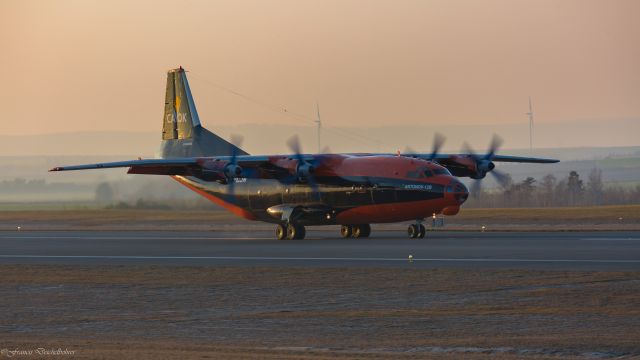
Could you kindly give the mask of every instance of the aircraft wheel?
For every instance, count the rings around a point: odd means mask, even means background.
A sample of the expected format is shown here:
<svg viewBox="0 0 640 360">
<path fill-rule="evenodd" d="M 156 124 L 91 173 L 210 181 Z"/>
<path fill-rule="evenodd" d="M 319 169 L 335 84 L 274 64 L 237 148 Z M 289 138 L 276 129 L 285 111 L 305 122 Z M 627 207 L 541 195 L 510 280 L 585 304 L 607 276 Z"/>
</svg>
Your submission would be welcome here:
<svg viewBox="0 0 640 360">
<path fill-rule="evenodd" d="M 289 240 L 297 239 L 296 238 L 298 230 L 296 226 L 292 224 L 288 224 L 286 230 L 287 230 L 287 234 L 286 238 Z"/>
<path fill-rule="evenodd" d="M 419 234 L 419 227 L 415 224 L 410 224 L 407 231 L 409 238 L 417 238 Z"/>
<path fill-rule="evenodd" d="M 352 236 L 353 228 L 352 226 L 348 225 L 342 225 L 340 231 L 340 233 L 343 238 L 347 238 Z"/>
<path fill-rule="evenodd" d="M 362 224 L 358 225 L 354 225 L 352 228 L 352 237 L 356 238 L 365 237 L 369 237 L 371 230 L 371 228 L 369 224 Z"/>
<path fill-rule="evenodd" d="M 352 232 L 351 236 L 354 238 L 357 238 L 361 237 L 361 226 L 359 225 L 353 225 L 352 228 Z"/>
<path fill-rule="evenodd" d="M 278 224 L 276 227 L 275 231 L 276 239 L 279 240 L 284 240 L 287 236 L 287 228 L 282 224 Z"/>
<path fill-rule="evenodd" d="M 368 224 L 363 224 L 365 225 L 361 225 L 361 237 L 369 237 L 371 233 L 371 226 Z"/>
<path fill-rule="evenodd" d="M 290 240 L 303 239 L 305 238 L 306 232 L 304 226 L 295 224 L 289 224 L 287 225 L 286 234 L 287 234 L 286 238 Z"/>
<path fill-rule="evenodd" d="M 301 240 L 305 238 L 306 234 L 306 228 L 302 225 L 296 225 L 298 231 L 297 232 L 295 240 L 296 239 Z"/>
<path fill-rule="evenodd" d="M 424 225 L 422 224 L 420 224 L 419 227 L 418 238 L 424 238 L 426 233 L 426 229 Z"/>
</svg>

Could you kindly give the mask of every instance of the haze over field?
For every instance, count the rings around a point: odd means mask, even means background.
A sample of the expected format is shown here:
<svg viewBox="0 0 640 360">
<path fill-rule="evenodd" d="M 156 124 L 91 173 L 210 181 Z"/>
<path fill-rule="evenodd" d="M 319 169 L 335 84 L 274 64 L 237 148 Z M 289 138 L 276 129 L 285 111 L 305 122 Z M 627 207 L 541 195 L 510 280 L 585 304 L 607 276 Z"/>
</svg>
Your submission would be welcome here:
<svg viewBox="0 0 640 360">
<path fill-rule="evenodd" d="M 313 125 L 316 101 L 320 102 L 327 142 L 334 151 L 388 151 L 407 144 L 420 150 L 429 148 L 433 130 L 443 132 L 451 139 L 447 146 L 456 151 L 463 139 L 482 151 L 494 131 L 505 137 L 505 148 L 528 148 L 527 98 L 532 95 L 537 125 L 536 144 L 541 147 L 640 145 L 634 135 L 640 132 L 640 30 L 638 1 L 283 1 L 193 1 L 180 4 L 168 1 L 4 1 L 0 2 L 0 65 L 4 70 L 0 96 L 3 100 L 3 117 L 0 136 L 26 136 L 21 140 L 38 148 L 36 135 L 79 131 L 156 133 L 159 139 L 166 69 L 182 65 L 187 69 L 200 114 L 205 124 L 224 135 L 259 123 L 260 129 L 248 134 L 246 144 L 251 152 L 280 152 L 286 150 L 282 140 L 296 131 L 307 137 L 304 148 L 314 152 Z M 55 151 L 66 154 L 92 153 L 68 137 Z M 117 136 L 101 155 L 122 153 Z M 271 127 L 272 131 L 257 145 L 253 138 Z M 2 154 L 13 155 L 11 148 L 3 147 Z M 358 135 L 340 135 L 340 128 Z M 155 147 L 142 155 L 152 155 Z"/>
<path fill-rule="evenodd" d="M 328 146 L 332 152 L 381 152 L 394 153 L 398 150 L 405 151 L 407 147 L 424 152 L 430 151 L 434 130 L 442 133 L 448 138 L 442 151 L 461 152 L 463 141 L 469 141 L 477 151 L 485 151 L 493 133 L 498 133 L 505 141 L 500 153 L 530 156 L 531 152 L 520 144 L 528 144 L 527 124 L 521 125 L 499 125 L 438 126 L 400 125 L 360 129 L 352 127 L 334 127 L 322 130 L 322 147 Z M 154 130 L 143 132 L 109 131 L 75 132 L 52 134 L 12 136 L 0 136 L 0 155 L 5 156 L 55 156 L 82 155 L 105 156 L 119 155 L 150 158 L 156 156 L 160 146 L 160 119 Z M 640 121 L 628 120 L 627 121 L 577 122 L 546 124 L 537 128 L 539 146 L 534 149 L 533 155 L 568 160 L 589 159 L 609 156 L 639 156 L 637 145 L 640 131 Z M 236 126 L 226 126 L 211 119 L 202 119 L 206 127 L 229 140 L 233 134 L 241 134 L 244 139 L 242 148 L 252 154 L 275 154 L 290 153 L 285 142 L 295 134 L 299 135 L 305 152 L 317 152 L 317 131 L 314 125 L 299 126 L 276 124 L 244 124 Z M 590 129 L 590 137 L 580 131 L 585 128 Z M 608 143 L 617 143 L 616 147 L 601 147 Z M 551 144 L 559 144 L 551 148 Z"/>
</svg>

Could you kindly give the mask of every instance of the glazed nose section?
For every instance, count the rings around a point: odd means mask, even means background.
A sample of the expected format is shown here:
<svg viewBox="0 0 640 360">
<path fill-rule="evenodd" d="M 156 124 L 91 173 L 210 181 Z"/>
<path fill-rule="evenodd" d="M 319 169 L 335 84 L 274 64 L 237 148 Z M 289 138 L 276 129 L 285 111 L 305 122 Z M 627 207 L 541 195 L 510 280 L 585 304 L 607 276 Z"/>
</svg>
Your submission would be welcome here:
<svg viewBox="0 0 640 360">
<path fill-rule="evenodd" d="M 454 198 L 458 205 L 463 204 L 468 198 L 469 192 L 466 186 L 457 180 L 453 180 L 447 187 L 447 192 L 452 193 Z"/>
</svg>

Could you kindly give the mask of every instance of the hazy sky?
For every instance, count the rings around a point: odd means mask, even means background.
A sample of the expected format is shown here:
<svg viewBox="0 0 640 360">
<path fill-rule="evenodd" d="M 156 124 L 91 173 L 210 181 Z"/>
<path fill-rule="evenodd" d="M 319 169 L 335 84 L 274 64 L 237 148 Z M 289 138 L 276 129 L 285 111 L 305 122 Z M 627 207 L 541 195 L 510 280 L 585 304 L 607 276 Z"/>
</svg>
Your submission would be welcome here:
<svg viewBox="0 0 640 360">
<path fill-rule="evenodd" d="M 299 124 L 304 121 L 261 106 L 216 88 L 212 83 L 220 84 L 270 105 L 284 105 L 290 111 L 314 117 L 316 99 L 320 102 L 324 123 L 329 126 L 359 125 L 420 124 L 437 129 L 438 124 L 513 124 L 526 122 L 527 96 L 532 95 L 537 119 L 540 124 L 585 119 L 640 118 L 640 1 L 533 1 L 341 1 L 50 1 L 0 0 L 0 66 L 3 70 L 3 85 L 0 89 L 3 109 L 0 134 L 9 135 L 92 130 L 157 131 L 160 138 L 166 70 L 181 65 L 191 71 L 189 78 L 202 121 L 209 126 L 254 123 Z"/>
</svg>

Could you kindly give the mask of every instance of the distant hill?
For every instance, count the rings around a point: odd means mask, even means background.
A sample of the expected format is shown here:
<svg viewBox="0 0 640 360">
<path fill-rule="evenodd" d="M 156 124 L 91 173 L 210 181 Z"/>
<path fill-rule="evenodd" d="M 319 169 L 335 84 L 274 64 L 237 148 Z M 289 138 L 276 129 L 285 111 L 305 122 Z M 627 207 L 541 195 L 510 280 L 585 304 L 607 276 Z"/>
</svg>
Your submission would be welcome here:
<svg viewBox="0 0 640 360">
<path fill-rule="evenodd" d="M 528 126 L 526 121 L 516 125 L 471 125 L 467 126 L 431 125 L 426 120 L 424 126 L 391 125 L 382 127 L 354 128 L 347 125 L 339 127 L 328 127 L 322 130 L 322 146 L 329 146 L 333 152 L 394 152 L 399 149 L 403 150 L 408 146 L 418 151 L 429 151 L 434 132 L 440 132 L 447 137 L 445 151 L 460 152 L 462 143 L 467 141 L 479 152 L 484 151 L 494 133 L 498 134 L 505 140 L 503 153 L 529 154 Z M 575 159 L 587 159 L 611 155 L 639 155 L 640 146 L 640 119 L 615 119 L 611 120 L 591 120 L 536 124 L 534 142 L 536 155 L 559 157 L 564 160 Z M 131 132 L 86 132 L 15 136 L 0 135 L 0 156 L 81 155 L 101 156 L 128 155 L 151 157 L 159 149 L 160 129 L 153 131 L 137 133 Z M 205 126 L 227 139 L 234 133 L 244 136 L 243 147 L 251 153 L 287 153 L 286 140 L 295 134 L 300 136 L 304 152 L 317 152 L 316 128 L 312 125 L 296 126 L 255 124 L 217 126 L 216 121 L 210 124 L 205 121 Z"/>
<path fill-rule="evenodd" d="M 34 135 L 14 136 L 0 136 L 0 156 L 76 156 L 81 155 L 102 156 L 127 155 L 136 154 L 150 156 L 158 149 L 160 136 L 156 133 L 108 132 L 69 132 L 67 133 Z"/>
</svg>

